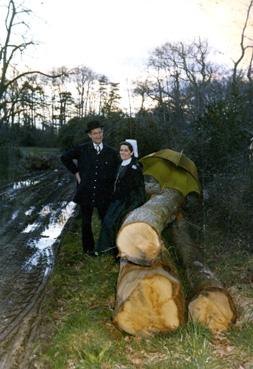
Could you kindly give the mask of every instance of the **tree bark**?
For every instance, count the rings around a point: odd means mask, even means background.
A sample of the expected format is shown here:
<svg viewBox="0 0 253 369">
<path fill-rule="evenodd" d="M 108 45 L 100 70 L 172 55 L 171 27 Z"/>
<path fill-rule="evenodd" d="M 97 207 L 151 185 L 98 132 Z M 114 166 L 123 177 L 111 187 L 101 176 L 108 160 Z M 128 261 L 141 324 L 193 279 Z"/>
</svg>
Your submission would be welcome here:
<svg viewBox="0 0 253 369">
<path fill-rule="evenodd" d="M 147 181 L 145 181 L 145 191 L 148 197 L 150 197 L 154 195 L 160 194 L 161 193 L 161 189 L 160 185 L 157 181 L 152 179 L 152 177 L 149 177 L 151 178 Z"/>
<path fill-rule="evenodd" d="M 164 189 L 158 194 L 152 197 L 145 204 L 129 213 L 119 230 L 116 243 L 119 251 L 119 256 L 139 265 L 151 265 L 159 254 L 162 246 L 161 233 L 168 223 L 172 222 L 175 218 L 179 208 L 185 199 L 177 190 L 171 189 Z"/>
<path fill-rule="evenodd" d="M 184 323 L 185 307 L 184 300 L 180 283 L 176 275 L 175 269 L 172 263 L 167 249 L 162 245 L 161 253 L 155 263 L 151 266 L 142 266 L 131 263 L 124 259 L 121 259 L 119 277 L 118 275 L 116 304 L 113 319 L 118 328 L 130 334 L 145 336 L 155 333 L 173 331 Z"/>
<path fill-rule="evenodd" d="M 203 262 L 203 257 L 201 252 L 194 243 L 189 234 L 187 222 L 181 217 L 173 226 L 173 238 L 185 269 L 186 273 L 192 292 L 193 297 L 192 297 L 188 307 L 189 316 L 193 321 L 197 321 L 207 326 L 213 331 L 223 331 L 228 329 L 231 324 L 236 320 L 236 312 L 232 298 L 222 284 L 214 274 Z"/>
</svg>

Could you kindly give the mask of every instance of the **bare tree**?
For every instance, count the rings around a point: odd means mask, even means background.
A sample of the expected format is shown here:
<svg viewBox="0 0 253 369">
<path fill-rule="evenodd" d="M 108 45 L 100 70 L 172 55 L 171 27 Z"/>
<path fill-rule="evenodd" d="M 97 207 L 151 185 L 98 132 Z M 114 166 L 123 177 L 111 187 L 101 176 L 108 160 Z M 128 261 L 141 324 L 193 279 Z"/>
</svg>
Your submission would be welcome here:
<svg viewBox="0 0 253 369">
<path fill-rule="evenodd" d="M 247 77 L 250 82 L 252 83 L 252 74 L 253 58 L 253 49 L 252 47 L 251 54 L 248 70 L 247 73 Z"/>
<path fill-rule="evenodd" d="M 98 112 L 99 114 L 102 113 L 103 107 L 105 104 L 107 100 L 107 95 L 108 95 L 107 91 L 109 82 L 108 78 L 104 75 L 101 75 L 99 78 L 99 108 Z"/>
<path fill-rule="evenodd" d="M 139 96 L 141 100 L 140 101 L 140 107 L 139 111 L 144 111 L 145 107 L 146 98 L 148 97 L 148 90 L 149 90 L 148 86 L 148 82 L 145 80 L 143 81 L 135 81 L 134 84 L 134 88 L 133 93 L 135 96 Z"/>
<path fill-rule="evenodd" d="M 25 41 L 25 30 L 28 26 L 25 20 L 27 16 L 31 14 L 31 10 L 18 6 L 14 0 L 9 0 L 6 13 L 4 27 L 4 31 L 1 36 L 0 41 L 0 123 L 6 120 L 7 112 L 8 111 L 7 106 L 8 101 L 6 98 L 8 89 L 24 76 L 35 74 L 40 74 L 49 77 L 57 78 L 57 75 L 52 76 L 37 70 L 20 72 L 16 69 L 14 63 L 17 57 L 23 54 L 28 47 L 34 45 L 34 41 Z M 17 33 L 20 35 L 17 40 Z"/>
<path fill-rule="evenodd" d="M 207 41 L 199 39 L 189 44 L 184 44 L 183 42 L 173 43 L 166 43 L 161 47 L 155 49 L 150 58 L 148 64 L 152 71 L 157 73 L 151 77 L 149 85 L 150 89 L 147 95 L 151 96 L 150 92 L 152 91 L 160 106 L 165 104 L 169 108 L 178 116 L 180 122 L 183 112 L 187 107 L 188 113 L 190 105 L 195 108 L 191 111 L 196 115 L 202 112 L 208 97 L 206 91 L 213 80 L 218 68 L 208 60 L 209 52 Z"/>
<path fill-rule="evenodd" d="M 81 117 L 87 116 L 87 115 L 89 111 L 89 103 L 91 96 L 91 88 L 93 83 L 98 80 L 98 75 L 95 74 L 92 70 L 85 66 L 79 66 L 75 68 L 74 68 L 71 73 L 73 77 L 72 76 L 78 95 L 78 101 L 76 105 L 77 105 L 78 116 Z"/>
<path fill-rule="evenodd" d="M 252 39 L 251 39 L 246 36 L 246 32 L 249 25 L 250 15 L 253 5 L 253 0 L 251 0 L 249 4 L 247 9 L 246 16 L 241 35 L 240 44 L 241 53 L 239 57 L 235 62 L 234 60 L 234 65 L 232 77 L 233 85 L 235 87 L 237 79 L 238 73 L 238 69 L 239 65 L 244 58 L 246 53 L 247 49 L 252 49 L 253 45 L 246 44 L 246 39 L 252 42 Z M 251 76 L 252 56 L 251 55 L 250 64 L 247 75 L 250 80 Z"/>
<path fill-rule="evenodd" d="M 104 103 L 102 107 L 102 111 L 103 115 L 108 116 L 112 113 L 115 112 L 119 112 L 120 110 L 118 105 L 121 98 L 120 94 L 119 93 L 119 83 L 115 82 L 109 82 L 109 84 L 107 87 L 108 89 L 106 101 L 104 101 Z"/>
<path fill-rule="evenodd" d="M 38 122 L 41 125 L 45 118 L 42 113 L 43 109 L 43 105 L 45 104 L 45 94 L 43 88 L 39 83 L 37 75 L 30 75 L 24 82 L 20 88 L 19 97 L 19 104 L 22 108 L 23 115 L 26 115 L 27 125 L 34 127 L 38 126 Z M 16 114 L 16 112 L 13 113 Z"/>
<path fill-rule="evenodd" d="M 51 91 L 51 99 L 52 107 L 51 105 L 52 117 L 52 121 L 55 127 L 62 127 L 71 116 L 71 111 L 74 105 L 74 101 L 72 95 L 71 87 L 69 83 L 71 79 L 73 72 L 68 70 L 65 66 L 56 69 L 52 71 L 52 75 L 57 75 L 58 78 L 52 80 Z"/>
</svg>

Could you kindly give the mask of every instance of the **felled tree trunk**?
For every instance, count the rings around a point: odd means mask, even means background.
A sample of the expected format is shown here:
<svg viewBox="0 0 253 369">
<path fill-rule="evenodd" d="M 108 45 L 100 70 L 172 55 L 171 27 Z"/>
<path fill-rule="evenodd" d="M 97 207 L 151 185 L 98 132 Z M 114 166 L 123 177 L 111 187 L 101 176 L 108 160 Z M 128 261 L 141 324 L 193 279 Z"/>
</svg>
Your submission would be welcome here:
<svg viewBox="0 0 253 369">
<path fill-rule="evenodd" d="M 178 251 L 182 260 L 193 295 L 188 308 L 189 312 L 189 316 L 193 321 L 198 321 L 207 326 L 213 331 L 223 331 L 228 329 L 231 324 L 236 320 L 236 313 L 233 301 L 228 292 L 210 269 L 204 265 L 202 255 L 200 251 L 194 243 L 189 234 L 187 224 L 185 220 L 182 218 L 177 220 L 173 226 L 173 237 Z"/>
<path fill-rule="evenodd" d="M 148 180 L 145 181 L 145 191 L 148 197 L 153 196 L 151 195 L 159 194 L 161 191 L 161 187 L 159 183 L 155 179 L 150 176 L 149 176 Z"/>
<path fill-rule="evenodd" d="M 172 222 L 175 218 L 179 208 L 185 199 L 177 190 L 171 189 L 165 189 L 160 192 L 160 194 L 155 195 L 142 206 L 129 213 L 119 230 L 116 243 L 119 251 L 119 256 L 140 265 L 150 265 L 161 251 L 162 242 L 161 239 L 161 233 L 168 223 Z"/>
<path fill-rule="evenodd" d="M 184 311 L 185 305 L 180 282 L 176 276 L 175 269 L 171 263 L 168 251 L 162 246 L 162 251 L 155 263 L 151 266 L 140 266 L 121 259 L 120 268 L 117 285 L 117 295 L 113 321 L 120 329 L 130 334 L 144 336 L 160 332 L 167 332 L 172 331 L 179 327 L 184 321 Z"/>
</svg>

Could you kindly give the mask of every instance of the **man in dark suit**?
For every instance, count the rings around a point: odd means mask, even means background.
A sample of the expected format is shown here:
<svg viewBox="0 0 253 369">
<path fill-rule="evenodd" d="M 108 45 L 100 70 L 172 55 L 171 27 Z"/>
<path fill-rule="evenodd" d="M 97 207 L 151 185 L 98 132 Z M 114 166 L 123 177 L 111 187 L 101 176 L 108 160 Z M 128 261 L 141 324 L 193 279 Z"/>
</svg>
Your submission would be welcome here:
<svg viewBox="0 0 253 369">
<path fill-rule="evenodd" d="M 77 189 L 73 201 L 79 204 L 81 208 L 82 218 L 82 241 L 84 253 L 94 256 L 94 240 L 91 223 L 93 210 L 97 209 L 99 216 L 102 221 L 111 200 L 113 188 L 119 162 L 118 153 L 111 147 L 103 143 L 103 125 L 97 120 L 93 120 L 88 123 L 86 131 L 92 142 L 79 145 L 65 152 L 61 157 L 62 163 L 75 175 L 77 182 Z"/>
</svg>

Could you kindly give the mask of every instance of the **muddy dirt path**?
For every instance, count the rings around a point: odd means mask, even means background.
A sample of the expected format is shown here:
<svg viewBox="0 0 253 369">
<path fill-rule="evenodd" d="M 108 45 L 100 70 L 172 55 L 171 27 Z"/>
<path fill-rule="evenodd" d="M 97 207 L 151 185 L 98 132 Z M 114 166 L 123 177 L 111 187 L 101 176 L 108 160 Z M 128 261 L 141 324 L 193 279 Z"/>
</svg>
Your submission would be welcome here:
<svg viewBox="0 0 253 369">
<path fill-rule="evenodd" d="M 55 257 L 61 234 L 67 222 L 75 211 L 75 205 L 70 201 L 73 193 L 73 179 L 60 169 L 48 173 L 44 172 L 0 188 L 0 274 L 0 369 L 20 368 L 24 367 L 28 353 L 26 349 L 36 330 L 36 320 L 38 316 L 39 303 L 43 295 L 43 290 L 54 264 Z"/>
</svg>

